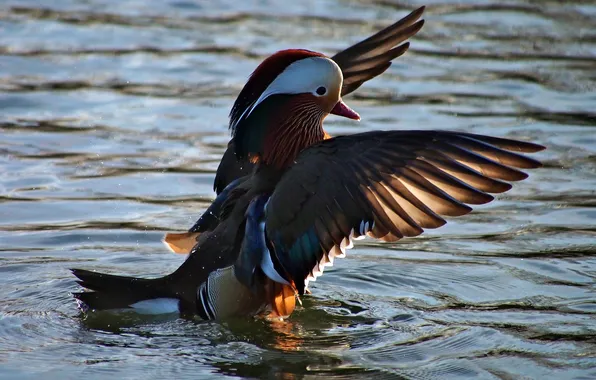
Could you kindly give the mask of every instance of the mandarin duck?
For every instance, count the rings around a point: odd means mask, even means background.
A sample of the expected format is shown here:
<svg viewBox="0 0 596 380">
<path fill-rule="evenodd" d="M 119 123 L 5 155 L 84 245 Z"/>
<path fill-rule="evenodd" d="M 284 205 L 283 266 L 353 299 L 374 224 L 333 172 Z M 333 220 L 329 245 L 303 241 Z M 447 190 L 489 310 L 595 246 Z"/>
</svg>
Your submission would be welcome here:
<svg viewBox="0 0 596 380">
<path fill-rule="evenodd" d="M 72 270 L 80 285 L 92 291 L 73 294 L 83 310 L 126 309 L 144 313 L 178 313 L 182 315 L 197 315 L 203 319 L 216 319 L 269 311 L 271 316 L 289 316 L 295 308 L 296 298 L 304 293 L 306 286 L 352 246 L 352 241 L 366 237 L 390 241 L 421 234 L 425 228 L 437 228 L 446 223 L 444 216 L 461 216 L 473 210 L 469 205 L 484 204 L 494 200 L 491 194 L 511 190 L 511 182 L 528 178 L 520 169 L 540 168 L 540 162 L 521 154 L 540 151 L 545 147 L 532 143 L 462 132 L 433 130 L 375 131 L 325 139 L 322 121 L 331 113 L 354 119 L 359 116 L 342 101 L 342 96 L 353 91 L 365 81 L 385 71 L 391 60 L 406 51 L 407 43 L 394 47 L 421 29 L 421 8 L 392 26 L 330 58 L 322 54 L 305 50 L 282 50 L 262 62 L 251 76 L 232 108 L 230 126 L 232 132 L 231 155 L 243 163 L 252 162 L 254 167 L 249 174 L 239 170 L 226 172 L 226 186 L 196 225 L 196 243 L 181 266 L 171 274 L 154 279 L 118 276 L 77 269 Z"/>
<path fill-rule="evenodd" d="M 423 13 L 425 7 L 421 7 L 395 23 L 387 27 L 369 38 L 334 55 L 330 58 L 340 67 L 343 77 L 343 84 L 341 88 L 341 96 L 345 96 L 356 90 L 365 82 L 385 72 L 391 65 L 391 61 L 403 55 L 409 49 L 409 43 L 402 43 L 417 33 L 423 26 L 425 20 L 419 20 Z M 231 118 L 240 110 L 244 110 L 247 101 L 254 101 L 254 94 L 262 93 L 275 75 L 284 67 L 284 60 L 291 60 L 292 50 L 280 52 L 268 59 L 252 74 L 263 78 L 250 85 L 245 86 L 239 95 L 230 113 Z M 237 157 L 234 140 L 231 139 L 217 169 L 213 188 L 218 196 L 229 184 L 240 178 L 250 174 L 254 170 L 255 164 L 250 159 Z M 211 206 L 202 216 L 187 232 L 179 233 L 167 233 L 162 241 L 173 253 L 188 254 L 195 245 L 198 235 L 216 220 L 221 201 Z M 339 107 L 331 110 L 331 114 L 348 115 L 341 114 L 342 109 Z M 330 135 L 324 132 L 324 139 L 329 139 Z M 347 117 L 359 119 L 355 114 Z"/>
</svg>

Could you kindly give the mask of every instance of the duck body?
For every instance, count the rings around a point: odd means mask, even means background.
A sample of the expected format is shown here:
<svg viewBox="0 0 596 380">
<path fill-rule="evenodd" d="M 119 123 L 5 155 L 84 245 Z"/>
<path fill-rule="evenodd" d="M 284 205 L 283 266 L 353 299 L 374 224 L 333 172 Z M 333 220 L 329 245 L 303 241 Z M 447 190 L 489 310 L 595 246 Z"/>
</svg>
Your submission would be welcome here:
<svg viewBox="0 0 596 380">
<path fill-rule="evenodd" d="M 206 320 L 255 313 L 268 307 L 274 316 L 288 316 L 295 307 L 295 294 L 302 294 L 309 281 L 315 280 L 358 239 L 368 236 L 388 241 L 421 234 L 424 228 L 436 228 L 445 224 L 444 216 L 460 216 L 472 211 L 468 204 L 484 204 L 494 199 L 489 193 L 502 193 L 512 188 L 508 181 L 524 180 L 528 175 L 517 169 L 540 167 L 539 162 L 518 153 L 539 151 L 544 147 L 530 143 L 458 132 L 436 131 L 374 131 L 329 139 L 313 145 L 301 152 L 293 165 L 283 170 L 259 164 L 253 174 L 219 196 L 213 204 L 221 203 L 218 223 L 200 235 L 196 245 L 180 268 L 170 275 L 153 280 L 114 276 L 79 270 L 73 270 L 84 287 L 95 291 L 75 294 L 89 309 L 148 308 L 143 300 L 178 300 L 176 313 L 196 314 Z"/>
<path fill-rule="evenodd" d="M 407 50 L 407 43 L 394 47 L 421 29 L 421 8 L 388 28 L 332 57 L 304 50 L 280 51 L 264 61 L 255 71 L 236 100 L 229 118 L 233 137 L 219 169 L 216 185 L 220 193 L 207 211 L 180 240 L 190 255 L 174 273 L 155 279 L 144 279 L 103 274 L 79 269 L 72 270 L 81 285 L 92 291 L 74 294 L 84 310 L 130 309 L 145 313 L 168 312 L 196 315 L 204 319 L 217 319 L 269 310 L 272 316 L 289 316 L 295 308 L 296 296 L 304 293 L 309 281 L 314 280 L 352 245 L 352 240 L 368 237 L 390 241 L 421 234 L 425 228 L 437 228 L 446 223 L 444 216 L 460 216 L 472 211 L 469 205 L 489 203 L 493 198 L 492 193 L 503 193 L 511 188 L 510 182 L 522 180 L 528 176 L 520 170 L 539 167 L 541 163 L 522 154 L 540 151 L 545 147 L 531 143 L 461 132 L 439 131 L 376 131 L 329 138 L 323 130 L 323 120 L 330 113 L 354 119 L 360 117 L 344 104 L 341 97 L 388 68 L 391 60 Z M 251 167 L 250 173 L 240 168 L 248 162 Z"/>
</svg>

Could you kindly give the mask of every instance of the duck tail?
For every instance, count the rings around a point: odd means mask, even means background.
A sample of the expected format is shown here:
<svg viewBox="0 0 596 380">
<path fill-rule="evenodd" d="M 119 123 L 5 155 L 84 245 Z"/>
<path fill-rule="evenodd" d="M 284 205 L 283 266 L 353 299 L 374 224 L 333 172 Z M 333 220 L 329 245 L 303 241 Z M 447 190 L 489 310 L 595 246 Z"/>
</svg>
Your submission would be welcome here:
<svg viewBox="0 0 596 380">
<path fill-rule="evenodd" d="M 150 314 L 157 314 L 179 312 L 179 299 L 164 285 L 165 277 L 153 279 L 146 279 L 131 277 L 112 275 L 80 269 L 71 269 L 72 273 L 79 279 L 78 283 L 85 288 L 93 291 L 73 293 L 74 298 L 78 300 L 79 308 L 84 312 L 98 310 L 121 309 L 133 309 L 139 313 Z"/>
</svg>

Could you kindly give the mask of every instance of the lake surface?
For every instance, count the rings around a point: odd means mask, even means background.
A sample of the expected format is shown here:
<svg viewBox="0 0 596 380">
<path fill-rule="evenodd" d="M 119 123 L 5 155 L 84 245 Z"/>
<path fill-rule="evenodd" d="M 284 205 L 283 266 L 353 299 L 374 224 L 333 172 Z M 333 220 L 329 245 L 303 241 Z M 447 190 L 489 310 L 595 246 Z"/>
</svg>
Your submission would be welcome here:
<svg viewBox="0 0 596 380">
<path fill-rule="evenodd" d="M 87 317 L 80 315 L 70 294 L 79 289 L 67 268 L 80 267 L 113 273 L 152 276 L 170 273 L 185 257 L 167 252 L 160 240 L 165 231 L 186 230 L 212 201 L 214 172 L 228 140 L 227 113 L 249 74 L 264 57 L 282 48 L 303 47 L 333 54 L 403 16 L 424 2 L 333 0 L 289 2 L 278 0 L 252 2 L 71 0 L 3 1 L 0 9 L 0 379 L 149 378 L 271 377 L 287 379 L 315 377 L 421 379 L 596 379 L 596 4 L 592 1 L 458 1 L 427 1 L 426 26 L 412 40 L 412 48 L 383 75 L 345 99 L 364 119 L 359 123 L 331 116 L 325 123 L 331 135 L 379 129 L 452 129 L 534 141 L 549 148 L 535 156 L 546 165 L 493 202 L 420 237 L 385 245 L 365 239 L 312 286 L 313 293 L 286 323 L 274 324 L 250 318 L 211 323 L 174 319 L 149 319 L 131 315 Z"/>
</svg>

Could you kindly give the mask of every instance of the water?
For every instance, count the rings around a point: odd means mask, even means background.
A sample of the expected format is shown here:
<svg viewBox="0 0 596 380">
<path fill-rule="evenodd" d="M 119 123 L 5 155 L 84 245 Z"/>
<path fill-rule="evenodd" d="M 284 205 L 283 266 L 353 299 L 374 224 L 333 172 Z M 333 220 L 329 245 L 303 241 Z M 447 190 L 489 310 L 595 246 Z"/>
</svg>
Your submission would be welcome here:
<svg viewBox="0 0 596 380">
<path fill-rule="evenodd" d="M 0 379 L 128 378 L 207 378 L 215 376 L 302 378 L 311 376 L 354 377 L 372 376 L 402 379 L 502 378 L 579 379 L 596 378 L 596 112 L 596 4 L 588 1 L 494 1 L 429 1 L 424 30 L 412 40 L 412 49 L 379 79 L 371 81 L 346 101 L 364 117 L 361 123 L 330 117 L 326 128 L 333 135 L 374 129 L 445 128 L 530 140 L 549 147 L 535 156 L 546 164 L 498 200 L 421 237 L 390 244 L 363 241 L 312 287 L 313 293 L 285 324 L 273 324 L 248 318 L 213 324 L 174 319 L 142 319 L 134 315 L 83 318 L 69 294 L 78 289 L 67 268 L 82 267 L 114 273 L 153 275 L 170 273 L 184 258 L 167 252 L 159 241 L 165 231 L 187 229 L 214 197 L 211 187 L 218 162 L 227 142 L 227 112 L 252 69 L 267 55 L 281 48 L 302 47 L 332 53 L 396 20 L 423 2 L 362 1 L 240 2 L 73 0 L 5 1 L 0 5 L 0 328 Z"/>
</svg>

